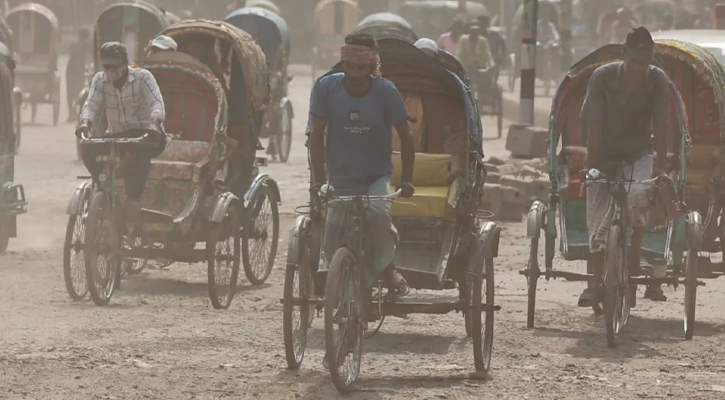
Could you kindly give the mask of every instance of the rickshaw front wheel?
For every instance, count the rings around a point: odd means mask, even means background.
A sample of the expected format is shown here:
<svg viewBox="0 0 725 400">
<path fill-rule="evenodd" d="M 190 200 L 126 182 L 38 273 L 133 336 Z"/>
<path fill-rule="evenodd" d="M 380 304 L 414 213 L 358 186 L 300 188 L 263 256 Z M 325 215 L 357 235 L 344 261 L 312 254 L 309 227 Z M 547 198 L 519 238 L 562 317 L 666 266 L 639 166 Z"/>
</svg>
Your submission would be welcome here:
<svg viewBox="0 0 725 400">
<path fill-rule="evenodd" d="M 539 237 L 531 237 L 531 242 L 529 259 L 527 264 L 526 273 L 528 294 L 527 299 L 528 299 L 527 316 L 527 328 L 534 328 L 535 309 L 538 279 L 540 275 L 540 272 L 538 260 L 538 249 Z"/>
<path fill-rule="evenodd" d="M 283 106 L 280 110 L 279 122 L 277 131 L 274 137 L 275 143 L 275 149 L 280 162 L 287 163 L 290 154 L 292 138 L 292 118 L 291 111 L 288 106 Z"/>
<path fill-rule="evenodd" d="M 289 369 L 295 370 L 299 369 L 304 359 L 308 330 L 314 318 L 315 305 L 304 305 L 304 300 L 310 300 L 314 295 L 314 282 L 312 274 L 313 268 L 312 264 L 311 239 L 308 233 L 303 231 L 302 225 L 296 223 L 290 232 L 284 287 L 283 310 L 283 330 L 286 358 Z M 308 218 L 304 215 L 297 218 Z"/>
<path fill-rule="evenodd" d="M 111 215 L 112 211 L 108 193 L 100 191 L 94 194 L 90 203 L 86 221 L 84 250 L 86 271 L 87 285 L 89 292 L 94 303 L 99 306 L 107 305 L 110 301 L 118 279 L 121 260 L 116 253 L 118 237 L 118 232 L 114 232 L 114 223 Z"/>
<path fill-rule="evenodd" d="M 65 283 L 67 291 L 71 299 L 75 301 L 83 300 L 88 292 L 86 272 L 84 248 L 85 234 L 85 219 L 83 214 L 79 215 L 70 215 L 67 226 L 64 246 L 63 263 L 63 270 Z"/>
<path fill-rule="evenodd" d="M 248 280 L 254 285 L 263 284 L 269 276 L 274 265 L 279 237 L 279 216 L 277 198 L 270 186 L 264 184 L 253 195 L 248 207 L 244 211 L 244 225 L 242 243 L 242 255 L 245 274 Z"/>
<path fill-rule="evenodd" d="M 472 319 L 472 328 L 474 359 L 476 371 L 481 372 L 489 372 L 492 355 L 494 328 L 494 268 L 493 255 L 487 250 L 484 255 L 483 265 L 477 273 L 473 273 L 470 281 L 472 285 L 472 305 L 471 309 Z M 481 303 L 485 300 L 485 304 Z"/>
<path fill-rule="evenodd" d="M 693 338 L 695 325 L 696 301 L 698 281 L 697 283 L 698 273 L 698 258 L 697 251 L 690 249 L 687 254 L 685 268 L 685 286 L 684 317 L 684 325 L 685 339 L 690 340 Z"/>
<path fill-rule="evenodd" d="M 235 293 L 239 271 L 240 253 L 239 220 L 236 208 L 231 204 L 221 222 L 212 224 L 209 228 L 206 246 L 207 259 L 209 296 L 214 309 L 227 309 L 230 305 Z"/>
</svg>

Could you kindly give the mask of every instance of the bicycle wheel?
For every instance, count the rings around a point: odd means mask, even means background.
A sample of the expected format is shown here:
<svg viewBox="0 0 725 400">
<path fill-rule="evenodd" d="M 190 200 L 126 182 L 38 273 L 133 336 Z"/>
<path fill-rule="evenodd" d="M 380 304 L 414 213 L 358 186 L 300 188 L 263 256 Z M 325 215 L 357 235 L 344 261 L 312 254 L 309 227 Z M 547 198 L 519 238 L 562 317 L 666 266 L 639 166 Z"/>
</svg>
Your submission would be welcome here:
<svg viewBox="0 0 725 400">
<path fill-rule="evenodd" d="M 292 118 L 290 110 L 287 106 L 280 108 L 280 113 L 278 125 L 278 130 L 274 138 L 276 151 L 280 162 L 286 163 L 288 160 L 291 148 L 292 136 Z"/>
<path fill-rule="evenodd" d="M 314 317 L 315 306 L 312 304 L 306 305 L 300 302 L 314 297 L 312 254 L 308 235 L 296 226 L 290 233 L 284 288 L 283 309 L 283 330 L 286 358 L 289 369 L 296 370 L 301 366 L 305 353 L 308 331 Z"/>
<path fill-rule="evenodd" d="M 685 339 L 690 341 L 693 337 L 695 325 L 696 302 L 697 290 L 698 266 L 697 251 L 690 249 L 687 254 L 685 268 L 685 286 L 684 317 L 684 323 Z"/>
<path fill-rule="evenodd" d="M 475 366 L 477 371 L 482 372 L 489 372 L 492 355 L 494 329 L 494 267 L 493 258 L 487 250 L 484 254 L 483 266 L 478 272 L 474 272 L 472 278 L 472 286 L 473 290 L 472 303 L 472 326 L 474 357 Z M 485 300 L 485 309 L 481 303 Z M 485 316 L 481 317 L 484 312 Z"/>
<path fill-rule="evenodd" d="M 617 339 L 620 331 L 623 326 L 622 321 L 622 317 L 625 298 L 625 293 L 621 280 L 624 263 L 624 256 L 620 237 L 621 233 L 621 229 L 618 225 L 613 225 L 610 230 L 605 251 L 604 292 L 603 304 L 608 347 L 616 347 Z"/>
<path fill-rule="evenodd" d="M 82 213 L 80 216 L 70 215 L 67 227 L 64 245 L 63 262 L 63 269 L 64 279 L 67 291 L 71 299 L 75 301 L 83 300 L 88 292 L 84 251 L 85 231 L 85 219 Z"/>
<path fill-rule="evenodd" d="M 275 194 L 269 186 L 263 185 L 253 196 L 249 206 L 245 211 L 245 227 L 242 240 L 242 254 L 245 274 L 248 280 L 254 285 L 263 284 L 269 276 L 274 265 L 277 250 L 279 235 L 279 217 L 278 206 Z"/>
<path fill-rule="evenodd" d="M 333 383 L 339 392 L 344 393 L 351 391 L 358 376 L 361 363 L 363 330 L 362 325 L 363 311 L 360 269 L 356 258 L 350 249 L 343 247 L 336 251 L 330 263 L 326 282 L 324 319 L 326 352 L 325 357 Z"/>
<path fill-rule="evenodd" d="M 209 296 L 214 309 L 227 309 L 230 305 L 235 293 L 239 271 L 240 254 L 239 221 L 238 214 L 234 205 L 230 205 L 225 216 L 220 223 L 213 224 L 209 229 L 206 247 L 207 259 Z"/>
<path fill-rule="evenodd" d="M 538 261 L 538 246 L 539 238 L 535 237 L 531 237 L 530 253 L 526 271 L 528 295 L 527 322 L 527 328 L 534 328 L 535 309 L 537 285 L 540 272 Z"/>
<path fill-rule="evenodd" d="M 85 255 L 87 286 L 92 299 L 95 304 L 101 306 L 106 305 L 110 302 L 119 274 L 121 260 L 117 253 L 119 236 L 114 228 L 115 224 L 112 220 L 110 198 L 108 194 L 99 191 L 93 195 L 86 220 L 84 251 Z"/>
</svg>

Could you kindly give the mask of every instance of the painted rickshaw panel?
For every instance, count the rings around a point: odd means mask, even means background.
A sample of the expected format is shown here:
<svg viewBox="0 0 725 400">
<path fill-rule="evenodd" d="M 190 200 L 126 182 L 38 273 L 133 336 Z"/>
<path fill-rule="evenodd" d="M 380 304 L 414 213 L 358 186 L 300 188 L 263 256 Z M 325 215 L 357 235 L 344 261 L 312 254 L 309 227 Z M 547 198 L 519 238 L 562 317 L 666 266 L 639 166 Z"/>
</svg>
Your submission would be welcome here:
<svg viewBox="0 0 725 400">
<path fill-rule="evenodd" d="M 354 32 L 359 32 L 371 34 L 378 40 L 387 37 L 392 37 L 402 39 L 414 43 L 418 38 L 411 26 L 404 18 L 395 13 L 378 13 L 369 15 L 362 20 L 355 29 Z"/>
<path fill-rule="evenodd" d="M 327 37 L 344 36 L 352 32 L 359 23 L 362 17 L 362 13 L 359 7 L 358 2 L 350 0 L 322 0 L 316 6 L 314 12 L 314 18 L 317 34 L 322 37 Z"/>
<path fill-rule="evenodd" d="M 279 15 L 262 8 L 254 7 L 245 7 L 233 12 L 226 17 L 225 21 L 235 26 L 254 37 L 264 52 L 271 67 L 276 65 L 280 44 L 282 44 L 285 54 L 289 55 L 290 49 L 290 36 L 288 27 L 286 21 Z"/>
<path fill-rule="evenodd" d="M 457 255 L 465 245 L 461 242 L 465 236 L 463 227 L 472 222 L 469 208 L 476 206 L 466 201 L 481 194 L 472 194 L 474 175 L 480 171 L 470 169 L 471 153 L 483 156 L 482 141 L 482 127 L 473 96 L 460 78 L 443 64 L 404 40 L 392 38 L 379 40 L 382 76 L 394 83 L 403 96 L 410 113 L 414 114 L 412 107 L 417 104 L 417 109 L 424 114 L 416 116 L 423 123 L 418 133 L 415 126 L 419 124 L 411 122 L 417 156 L 413 183 L 419 196 L 394 202 L 390 213 L 401 237 L 396 253 L 396 264 L 412 288 L 444 289 Z M 394 146 L 392 182 L 395 186 L 400 178 L 401 161 L 394 134 Z M 447 171 L 459 162 L 464 165 L 461 177 L 449 183 Z M 332 70 L 322 77 L 343 71 L 339 62 Z"/>
<path fill-rule="evenodd" d="M 269 71 L 264 53 L 252 36 L 238 28 L 226 22 L 205 20 L 184 20 L 164 30 L 161 34 L 167 35 L 177 40 L 188 36 L 199 35 L 219 39 L 231 45 L 235 52 L 237 61 L 243 69 L 245 93 L 248 107 L 255 113 L 260 112 L 269 101 L 270 97 Z"/>
<path fill-rule="evenodd" d="M 151 40 L 160 32 L 168 26 L 170 22 L 166 14 L 158 8 L 142 1 L 136 2 L 127 2 L 111 5 L 100 14 L 96 22 L 94 30 L 94 49 L 96 70 L 100 70 L 99 50 L 103 43 L 114 41 L 122 42 L 128 47 L 130 63 L 138 63 L 143 61 L 146 47 Z"/>
</svg>

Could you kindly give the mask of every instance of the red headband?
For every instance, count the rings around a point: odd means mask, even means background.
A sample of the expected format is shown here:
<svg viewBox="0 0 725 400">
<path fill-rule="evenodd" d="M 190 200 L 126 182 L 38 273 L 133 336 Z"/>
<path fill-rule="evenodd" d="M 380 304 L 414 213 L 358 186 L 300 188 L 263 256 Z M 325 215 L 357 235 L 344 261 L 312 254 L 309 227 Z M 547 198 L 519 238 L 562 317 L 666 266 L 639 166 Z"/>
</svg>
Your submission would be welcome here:
<svg viewBox="0 0 725 400">
<path fill-rule="evenodd" d="M 348 62 L 356 64 L 370 65 L 374 66 L 374 70 L 373 75 L 380 75 L 379 66 L 380 68 L 380 57 L 377 51 L 366 46 L 360 45 L 345 45 L 341 47 L 340 54 L 342 62 Z"/>
</svg>

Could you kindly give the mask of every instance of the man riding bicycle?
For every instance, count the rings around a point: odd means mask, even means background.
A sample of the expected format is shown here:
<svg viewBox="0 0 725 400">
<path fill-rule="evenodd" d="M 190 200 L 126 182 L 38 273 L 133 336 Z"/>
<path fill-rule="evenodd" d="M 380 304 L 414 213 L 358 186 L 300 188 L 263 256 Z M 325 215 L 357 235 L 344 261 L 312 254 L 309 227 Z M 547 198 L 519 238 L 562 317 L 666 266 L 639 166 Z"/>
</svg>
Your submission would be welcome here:
<svg viewBox="0 0 725 400">
<path fill-rule="evenodd" d="M 624 48 L 624 61 L 608 63 L 596 69 L 590 79 L 584 104 L 581 110 L 584 132 L 588 132 L 588 168 L 600 169 L 610 179 L 633 180 L 637 181 L 650 179 L 653 175 L 653 149 L 658 156 L 654 163 L 654 176 L 666 176 L 667 132 L 670 80 L 662 69 L 652 66 L 654 42 L 646 28 L 640 27 L 631 31 L 627 36 Z M 590 260 L 595 276 L 602 277 L 606 240 L 613 216 L 614 202 L 607 185 L 598 184 L 587 187 L 587 221 L 590 243 Z M 631 269 L 639 269 L 641 245 L 650 217 L 649 187 L 642 185 L 628 185 L 629 224 L 632 228 L 630 259 L 626 261 Z M 588 307 L 602 299 L 597 292 L 586 288 L 579 298 L 579 307 Z M 645 297 L 655 301 L 666 301 L 661 288 L 653 285 L 646 288 Z"/>
<path fill-rule="evenodd" d="M 375 196 L 390 194 L 392 167 L 392 128 L 396 130 L 401 141 L 402 173 L 400 188 L 402 197 L 411 197 L 414 193 L 412 178 L 415 153 L 408 121 L 409 115 L 401 95 L 391 81 L 380 76 L 380 60 L 375 39 L 368 34 L 350 34 L 345 39 L 345 44 L 341 50 L 341 58 L 344 72 L 330 75 L 319 80 L 311 93 L 310 112 L 311 129 L 310 140 L 310 151 L 313 179 L 313 192 L 326 180 L 333 186 L 336 195 L 357 195 L 364 194 Z M 393 263 L 397 234 L 390 215 L 390 203 L 382 200 L 370 201 L 368 219 L 374 256 L 370 271 L 365 271 L 365 282 L 369 288 L 384 274 L 384 279 L 390 295 L 399 297 L 408 293 L 410 288 L 400 273 L 396 271 Z M 337 249 L 342 245 L 345 235 L 345 210 L 331 206 L 327 211 L 323 249 L 328 263 Z"/>
<path fill-rule="evenodd" d="M 482 34 L 481 28 L 476 25 L 472 25 L 469 30 L 469 35 L 465 36 L 461 41 L 457 56 L 467 72 L 477 85 L 479 91 L 484 91 L 494 86 L 497 74 L 494 69 L 495 65 L 488 41 Z"/>
<path fill-rule="evenodd" d="M 109 42 L 102 45 L 100 52 L 100 59 L 103 69 L 94 76 L 87 99 L 80 114 L 80 123 L 75 133 L 78 137 L 89 132 L 92 124 L 101 113 L 101 108 L 105 109 L 110 137 L 123 138 L 139 138 L 149 132 L 153 146 L 123 148 L 121 154 L 122 159 L 119 174 L 124 180 L 127 198 L 123 206 L 127 215 L 132 217 L 140 213 L 140 201 L 151 166 L 151 159 L 162 153 L 165 147 L 165 137 L 161 126 L 165 117 L 165 107 L 161 93 L 153 75 L 145 69 L 129 67 L 126 46 L 118 42 Z M 97 157 L 109 153 L 109 146 L 94 145 L 81 147 L 81 158 L 95 181 L 102 171 L 103 165 L 97 161 Z"/>
</svg>

